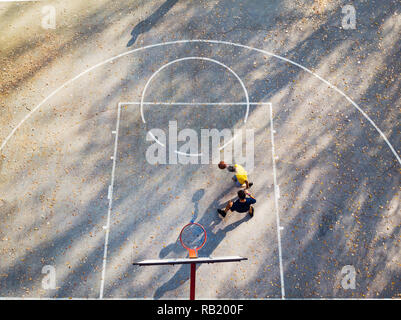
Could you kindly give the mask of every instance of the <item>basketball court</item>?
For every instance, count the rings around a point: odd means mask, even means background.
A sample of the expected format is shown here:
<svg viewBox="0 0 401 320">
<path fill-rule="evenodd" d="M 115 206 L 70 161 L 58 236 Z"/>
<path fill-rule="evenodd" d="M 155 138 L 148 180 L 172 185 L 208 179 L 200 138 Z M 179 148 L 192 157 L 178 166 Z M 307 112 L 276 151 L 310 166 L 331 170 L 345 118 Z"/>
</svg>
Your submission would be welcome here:
<svg viewBox="0 0 401 320">
<path fill-rule="evenodd" d="M 400 293 L 399 271 L 399 171 L 401 163 L 389 140 L 347 95 L 309 70 L 287 59 L 264 51 L 222 41 L 193 40 L 157 44 L 132 50 L 87 69 L 38 103 L 2 146 L 1 182 L 2 206 L 2 250 L 0 286 L 0 297 L 85 298 L 186 299 L 188 295 L 189 265 L 135 267 L 134 262 L 151 259 L 182 259 L 189 255 L 178 240 L 181 228 L 191 221 L 201 224 L 207 232 L 207 241 L 199 253 L 200 257 L 236 256 L 247 257 L 246 261 L 197 265 L 197 299 L 335 298 L 396 295 Z M 216 210 L 234 198 L 238 189 L 232 184 L 230 172 L 218 170 L 215 154 L 223 157 L 225 150 L 237 145 L 233 161 L 247 162 L 252 191 L 257 200 L 254 217 L 234 212 L 221 219 Z M 201 129 L 214 129 L 242 133 L 243 141 L 233 134 L 232 139 L 221 140 L 219 151 L 201 145 Z M 199 149 L 182 155 L 183 141 L 169 140 L 171 132 L 179 133 L 187 128 L 197 135 Z M 343 266 L 355 267 L 358 283 L 356 290 L 344 290 L 341 285 Z M 42 267 L 52 265 L 56 272 L 56 289 L 44 290 Z M 167 161 L 162 164 L 150 164 L 146 153 L 153 144 Z M 246 129 L 252 130 L 254 151 L 251 163 L 244 156 L 247 150 Z M 209 163 L 200 163 L 200 152 L 210 150 Z"/>
</svg>

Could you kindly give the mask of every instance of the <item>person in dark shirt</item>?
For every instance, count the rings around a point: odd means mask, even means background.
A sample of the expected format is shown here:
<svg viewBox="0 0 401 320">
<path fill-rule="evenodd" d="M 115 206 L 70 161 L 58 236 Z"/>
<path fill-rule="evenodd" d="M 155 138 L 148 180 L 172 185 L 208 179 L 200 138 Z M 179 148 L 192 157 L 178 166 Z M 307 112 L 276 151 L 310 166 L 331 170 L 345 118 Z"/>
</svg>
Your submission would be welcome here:
<svg viewBox="0 0 401 320">
<path fill-rule="evenodd" d="M 229 210 L 234 211 L 240 212 L 241 213 L 248 212 L 251 217 L 253 217 L 255 209 L 252 206 L 252 204 L 256 203 L 256 200 L 250 193 L 243 190 L 239 190 L 238 193 L 238 198 L 235 202 L 231 201 L 230 200 L 224 210 L 220 209 L 217 210 L 220 215 L 224 218 Z"/>
</svg>

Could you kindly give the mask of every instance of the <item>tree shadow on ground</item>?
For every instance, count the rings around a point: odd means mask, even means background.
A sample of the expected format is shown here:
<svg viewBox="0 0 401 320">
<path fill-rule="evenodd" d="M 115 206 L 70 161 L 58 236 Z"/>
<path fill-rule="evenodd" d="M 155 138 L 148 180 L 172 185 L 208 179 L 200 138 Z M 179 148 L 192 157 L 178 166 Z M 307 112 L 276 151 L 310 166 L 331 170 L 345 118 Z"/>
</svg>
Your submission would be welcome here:
<svg viewBox="0 0 401 320">
<path fill-rule="evenodd" d="M 127 47 L 129 47 L 133 45 L 136 41 L 139 35 L 148 32 L 152 27 L 156 25 L 161 18 L 179 1 L 177 0 L 167 0 L 164 4 L 159 7 L 154 13 L 144 20 L 138 23 L 131 32 L 132 37 L 128 43 L 127 42 Z"/>
<path fill-rule="evenodd" d="M 399 167 L 395 160 L 392 167 L 387 164 L 393 155 L 381 155 L 379 150 L 373 150 L 373 156 L 364 156 L 366 139 L 366 131 L 360 130 L 356 132 L 350 129 L 346 130 L 344 119 L 335 124 L 350 137 L 358 137 L 355 141 L 346 143 L 333 137 L 331 143 L 315 156 L 307 158 L 302 146 L 296 145 L 286 145 L 288 149 L 296 149 L 300 152 L 285 160 L 293 160 L 293 164 L 279 163 L 279 175 L 282 171 L 282 189 L 285 197 L 285 181 L 299 181 L 288 188 L 294 211 L 283 201 L 282 216 L 292 213 L 292 217 L 283 233 L 283 241 L 287 247 L 284 253 L 285 274 L 288 295 L 293 297 L 322 295 L 333 296 L 332 277 L 324 279 L 327 283 L 321 285 L 321 270 L 330 270 L 332 274 L 338 273 L 342 267 L 337 260 L 355 265 L 360 270 L 370 268 L 368 275 L 376 275 L 385 270 L 385 262 L 376 261 L 370 266 L 368 258 L 378 249 L 382 260 L 386 257 L 384 248 L 397 250 L 397 239 L 401 231 L 397 227 L 386 237 L 376 234 L 385 207 L 394 199 L 399 188 Z M 326 50 L 311 50 L 327 31 L 324 25 L 303 41 L 298 41 L 296 46 L 287 52 L 287 56 L 309 67 L 318 66 L 323 62 L 328 53 L 338 49 L 336 43 L 323 44 L 323 40 L 319 41 Z M 63 233 L 37 247 L 38 251 L 46 252 L 46 257 L 51 257 L 60 251 L 71 238 L 79 239 L 86 229 L 82 224 L 87 221 L 81 219 Z M 215 239 L 214 243 L 208 242 L 201 253 L 207 255 L 212 253 L 228 232 L 237 227 L 239 221 L 214 234 L 210 229 L 219 219 L 215 211 L 219 204 L 215 201 L 206 211 L 200 222 Z M 25 263 L 18 264 L 17 262 L 2 272 L 8 275 L 11 282 L 8 286 L 2 281 L 3 288 L 16 290 L 29 281 L 24 278 L 20 282 L 13 280 L 25 275 L 25 265 L 38 265 L 38 258 L 28 251 L 19 259 Z M 268 97 L 272 97 L 296 80 L 299 70 L 286 77 L 279 77 L 280 70 L 284 74 L 287 70 L 278 66 L 275 74 L 271 74 Z M 157 289 L 155 297 L 162 297 L 165 293 L 178 287 L 180 280 L 188 280 L 188 270 L 183 266 L 170 280 Z M 395 296 L 400 293 L 399 272 L 394 271 L 378 291 L 383 297 Z M 378 120 L 392 132 L 389 137 L 399 151 L 399 139 L 397 139 L 397 122 L 391 122 L 390 108 L 385 108 Z M 302 183 L 303 176 L 317 170 L 328 168 L 333 160 L 340 164 L 338 171 L 331 169 L 327 174 L 323 172 L 315 178 L 313 187 L 308 189 L 307 183 Z M 68 283 L 78 277 L 72 274 L 63 279 L 64 284 L 57 293 L 65 296 L 82 294 Z M 362 93 L 365 97 L 382 90 L 385 94 L 389 89 L 380 84 L 384 74 L 376 72 L 374 84 Z M 98 247 L 91 249 L 88 262 L 102 261 L 103 241 Z M 361 238 L 360 249 L 351 251 L 348 247 L 359 243 L 348 243 L 346 237 L 351 231 Z M 371 278 L 366 277 L 360 285 L 360 293 L 365 293 Z M 92 207 L 100 207 L 97 201 L 82 208 L 82 214 L 89 213 Z M 399 100 L 399 92 L 395 90 L 388 101 L 395 105 Z M 319 145 L 319 132 L 313 132 L 314 139 L 310 138 L 310 145 Z M 116 239 L 113 245 L 117 248 L 127 241 L 124 236 Z M 281 109 L 277 114 L 277 118 L 281 117 L 281 127 L 288 115 Z M 118 231 L 133 233 L 136 229 L 130 225 Z M 280 102 L 291 103 L 291 94 L 287 94 Z M 358 196 L 371 194 L 373 199 L 363 198 L 358 205 Z M 357 211 L 362 212 L 358 220 L 352 220 L 347 224 Z M 259 275 L 250 275 L 244 285 L 248 287 L 254 277 Z M 93 199 L 107 194 L 106 186 Z M 91 149 L 89 145 L 81 151 L 85 155 L 90 154 Z M 122 141 L 121 148 L 129 150 L 128 141 Z M 324 175 L 328 176 L 324 188 L 319 186 L 319 182 L 324 180 Z M 386 68 L 391 64 L 399 68 L 399 64 L 391 60 L 387 61 Z M 147 32 L 145 24 L 135 32 Z M 256 88 L 265 86 L 261 80 L 257 80 Z M 89 129 L 83 126 L 81 134 L 89 134 Z M 78 274 L 87 268 L 80 267 L 73 270 Z M 94 222 L 99 223 L 102 219 L 100 214 L 95 217 Z M 338 161 L 333 151 L 344 155 Z M 381 140 L 378 145 L 379 149 L 387 148 Z M 340 64 L 338 68 L 340 75 L 345 71 Z M 382 165 L 378 173 L 375 160 Z M 364 223 L 364 230 L 360 231 L 359 222 Z M 37 279 L 41 276 L 40 270 L 34 273 Z M 318 292 L 322 285 L 327 285 L 323 292 Z M 334 125 L 325 129 L 325 131 L 336 129 Z M 109 159 L 104 159 L 104 167 L 107 167 Z M 357 112 L 354 120 L 359 121 L 360 116 Z M 353 56 L 352 47 L 348 52 L 348 56 Z M 98 111 L 98 105 L 93 103 L 93 109 Z M 353 150 L 356 144 L 360 150 L 356 152 Z M 267 96 L 256 96 L 258 101 Z M 367 53 L 376 53 L 368 47 Z M 303 111 L 294 107 L 294 112 Z M 289 255 L 290 250 L 295 252 L 293 256 Z M 394 57 L 400 51 L 393 51 Z M 364 107 L 369 107 L 369 103 L 364 103 Z M 77 240 L 76 245 L 80 245 L 81 240 Z M 159 19 L 152 18 L 155 24 Z M 312 229 L 311 224 L 319 226 Z M 308 160 L 302 165 L 302 159 Z M 11 212 L 14 206 L 8 206 Z M 140 67 L 147 68 L 146 63 Z M 152 175 L 158 175 L 156 170 Z M 303 196 L 301 190 L 306 190 Z M 351 255 L 357 255 L 358 260 Z M 369 165 L 368 160 L 374 163 Z M 301 198 L 297 203 L 297 197 Z"/>
</svg>

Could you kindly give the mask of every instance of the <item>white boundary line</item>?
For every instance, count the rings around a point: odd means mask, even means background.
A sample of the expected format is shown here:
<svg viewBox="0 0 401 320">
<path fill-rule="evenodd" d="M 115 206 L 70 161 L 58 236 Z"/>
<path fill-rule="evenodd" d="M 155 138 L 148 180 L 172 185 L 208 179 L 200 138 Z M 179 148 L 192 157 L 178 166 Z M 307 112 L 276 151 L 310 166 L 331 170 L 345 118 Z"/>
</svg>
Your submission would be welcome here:
<svg viewBox="0 0 401 320">
<path fill-rule="evenodd" d="M 46 102 L 60 91 L 70 84 L 84 75 L 97 68 L 120 58 L 139 51 L 163 46 L 172 45 L 191 43 L 223 44 L 246 49 L 254 51 L 280 59 L 300 68 L 310 74 L 316 77 L 324 83 L 347 99 L 371 124 L 379 133 L 394 155 L 401 166 L 401 159 L 397 152 L 384 134 L 367 114 L 350 98 L 338 88 L 307 68 L 291 60 L 264 50 L 236 43 L 225 41 L 201 39 L 194 39 L 190 40 L 178 40 L 150 45 L 130 50 L 103 61 L 85 70 L 59 87 L 48 96 L 26 115 L 10 133 L 2 143 L 0 147 L 1 152 L 9 140 L 24 122 Z"/>
<path fill-rule="evenodd" d="M 108 243 L 109 239 L 111 216 L 113 197 L 113 192 L 115 176 L 116 161 L 117 157 L 118 140 L 120 120 L 121 110 L 121 105 L 119 102 L 118 106 L 117 117 L 116 129 L 111 134 L 115 134 L 115 140 L 114 151 L 112 159 L 113 159 L 111 178 L 111 182 L 108 189 L 108 196 L 109 202 L 107 220 L 107 224 L 103 227 L 106 231 L 105 240 L 102 272 L 99 299 L 103 299 L 104 290 L 104 286 L 106 274 L 107 261 L 108 247 Z"/>
<path fill-rule="evenodd" d="M 120 102 L 121 104 L 126 105 L 140 105 L 141 103 L 144 105 L 165 105 L 180 106 L 184 105 L 197 106 L 218 105 L 248 105 L 246 104 L 253 105 L 263 105 L 268 103 L 254 102 L 203 102 L 142 102 L 137 102 L 133 101 L 135 102 Z"/>
<path fill-rule="evenodd" d="M 280 281 L 281 285 L 281 299 L 285 299 L 284 275 L 282 259 L 281 232 L 282 227 L 280 226 L 279 207 L 278 203 L 279 195 L 279 187 L 277 183 L 275 160 L 276 159 L 275 152 L 274 133 L 272 103 L 270 102 L 247 102 L 241 103 L 234 103 L 237 105 L 268 105 L 270 109 L 270 125 L 272 149 L 272 165 L 274 186 L 275 202 L 276 223 L 277 229 L 278 248 L 279 256 Z M 135 105 L 148 104 L 155 105 L 159 104 L 170 105 L 188 105 L 188 103 L 182 103 L 178 102 L 174 103 L 164 102 L 149 102 L 145 103 L 139 102 L 119 102 L 118 105 L 117 129 L 112 133 L 116 132 L 115 149 L 113 159 L 112 184 L 109 188 L 110 202 L 108 216 L 108 227 L 110 224 L 110 218 L 112 202 L 114 178 L 116 159 L 120 117 L 121 115 L 121 105 Z M 106 237 L 101 284 L 100 299 L 103 299 L 103 294 L 105 278 L 105 273 L 107 256 L 108 242 L 108 238 L 110 227 L 106 228 Z M 194 103 L 194 105 L 231 105 L 232 103 L 225 102 L 217 103 L 211 103 L 204 102 L 200 103 Z"/>
<path fill-rule="evenodd" d="M 25 2 L 40 2 L 44 0 L 0 0 L 0 3 L 10 3 Z"/>
<path fill-rule="evenodd" d="M 58 298 L 36 297 L 0 297 L 0 301 L 23 300 L 56 300 L 54 301 L 61 300 L 61 301 L 68 300 L 82 300 L 86 301 L 99 300 L 98 298 L 75 298 L 71 297 L 67 298 Z M 286 298 L 286 300 L 345 300 L 360 300 L 364 301 L 375 300 L 381 301 L 386 300 L 394 301 L 400 299 L 394 298 L 350 298 L 344 297 L 346 298 L 339 298 L 333 297 L 327 298 Z M 155 301 L 151 298 L 123 298 L 125 299 L 117 298 L 105 298 L 102 300 L 111 300 L 109 301 L 115 300 L 148 301 Z M 235 299 L 238 301 L 254 301 L 275 300 L 282 300 L 279 298 L 264 298 L 263 300 L 254 298 L 252 299 Z M 215 301 L 218 303 L 218 300 Z"/>
<path fill-rule="evenodd" d="M 278 245 L 279 261 L 280 269 L 281 289 L 281 293 L 282 299 L 285 299 L 284 272 L 283 269 L 282 257 L 281 234 L 282 227 L 280 226 L 279 205 L 279 186 L 277 182 L 276 166 L 275 162 L 276 160 L 275 151 L 274 132 L 275 134 L 273 123 L 273 110 L 272 103 L 269 103 L 270 113 L 270 129 L 271 133 L 272 153 L 273 180 L 274 185 L 275 207 L 276 219 L 277 233 Z"/>
</svg>

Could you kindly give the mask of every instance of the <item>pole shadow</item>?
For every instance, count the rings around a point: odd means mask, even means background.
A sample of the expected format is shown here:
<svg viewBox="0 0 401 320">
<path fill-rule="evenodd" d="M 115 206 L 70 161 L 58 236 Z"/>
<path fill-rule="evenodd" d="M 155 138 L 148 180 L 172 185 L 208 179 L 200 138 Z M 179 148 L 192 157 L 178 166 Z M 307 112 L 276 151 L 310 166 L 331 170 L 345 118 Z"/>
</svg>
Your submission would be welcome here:
<svg viewBox="0 0 401 320">
<path fill-rule="evenodd" d="M 209 257 L 222 241 L 226 237 L 227 233 L 233 230 L 243 223 L 250 219 L 249 215 L 246 213 L 242 219 L 228 225 L 224 228 L 213 232 L 213 227 L 217 225 L 221 220 L 216 210 L 221 206 L 218 199 L 222 199 L 226 195 L 232 190 L 232 186 L 228 186 L 225 190 L 220 193 L 209 207 L 206 209 L 204 214 L 199 222 L 206 230 L 208 236 L 208 240 L 205 245 L 200 251 L 201 255 L 205 257 Z M 165 283 L 157 289 L 154 295 L 154 299 L 159 299 L 165 295 L 168 292 L 176 289 L 189 280 L 189 265 L 181 265 L 178 271 Z M 170 245 L 169 244 L 170 250 L 178 250 L 174 248 L 181 248 L 181 252 L 184 250 L 178 240 Z M 198 198 L 200 194 L 199 189 L 194 195 L 193 200 Z M 199 200 L 194 200 L 196 207 Z M 163 248 L 163 256 L 165 256 L 165 248 Z"/>
<path fill-rule="evenodd" d="M 175 242 L 171 243 L 162 249 L 159 254 L 159 258 L 163 258 L 167 256 L 168 254 L 172 252 L 177 253 L 182 253 L 186 250 L 182 247 L 178 236 Z M 197 218 L 199 214 L 199 202 L 204 195 L 206 190 L 202 189 L 198 189 L 194 194 L 192 198 L 192 202 L 194 203 L 194 212 L 192 218 L 190 222 L 194 222 Z"/>
</svg>

